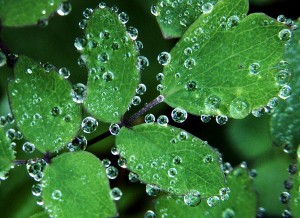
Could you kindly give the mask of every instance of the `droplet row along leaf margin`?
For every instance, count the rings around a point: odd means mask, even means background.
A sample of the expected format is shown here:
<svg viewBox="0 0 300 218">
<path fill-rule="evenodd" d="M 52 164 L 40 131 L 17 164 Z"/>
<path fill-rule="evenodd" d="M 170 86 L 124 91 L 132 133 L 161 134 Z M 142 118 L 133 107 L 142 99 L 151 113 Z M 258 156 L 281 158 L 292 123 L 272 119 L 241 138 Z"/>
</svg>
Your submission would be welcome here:
<svg viewBox="0 0 300 218">
<path fill-rule="evenodd" d="M 202 13 L 206 13 L 211 10 L 213 6 L 218 0 L 206 0 L 202 1 L 190 0 L 189 1 L 185 0 L 175 0 L 171 1 L 165 0 L 159 0 L 156 5 L 153 5 L 151 9 L 152 14 L 156 16 L 157 21 L 165 38 L 180 38 L 188 28 Z"/>
<path fill-rule="evenodd" d="M 11 143 L 7 138 L 5 134 L 4 129 L 0 127 L 0 181 L 3 176 L 4 178 L 6 174 L 10 169 L 13 163 L 13 161 L 15 158 L 14 152 L 11 146 Z"/>
<path fill-rule="evenodd" d="M 218 152 L 214 150 L 205 142 L 178 128 L 170 126 L 161 126 L 157 124 L 142 124 L 129 129 L 124 127 L 116 137 L 116 144 L 119 150 L 120 156 L 126 159 L 126 165 L 129 170 L 139 175 L 139 180 L 144 183 L 157 186 L 163 191 L 178 195 L 183 195 L 189 192 L 190 189 L 196 190 L 202 194 L 202 197 L 209 197 L 213 195 L 217 195 L 220 189 L 226 186 L 224 175 L 220 165 L 220 157 Z"/>
<path fill-rule="evenodd" d="M 47 20 L 50 16 L 56 12 L 61 15 L 67 15 L 71 10 L 71 4 L 68 2 L 60 0 L 39 1 L 27 0 L 20 0 L 16 1 L 8 0 L 0 0 L 0 18 L 2 22 L 2 25 L 12 27 L 16 27 L 30 25 L 36 25 L 39 21 Z"/>
<path fill-rule="evenodd" d="M 18 127 L 24 135 L 24 138 L 33 143 L 38 150 L 42 152 L 51 152 L 59 150 L 74 138 L 80 128 L 80 124 L 82 119 L 82 111 L 81 106 L 73 101 L 71 95 L 71 84 L 56 72 L 52 65 L 46 63 L 43 67 L 31 59 L 21 55 L 14 69 L 15 79 L 9 82 L 8 88 L 9 92 L 9 98 L 11 109 Z"/>
<path fill-rule="evenodd" d="M 260 108 L 266 105 L 271 98 L 278 95 L 281 87 L 276 80 L 276 74 L 279 70 L 278 65 L 281 60 L 285 46 L 286 40 L 281 40 L 279 36 L 280 31 L 288 27 L 263 14 L 253 14 L 246 16 L 248 9 L 248 0 L 223 0 L 216 4 L 211 13 L 201 15 L 190 27 L 172 50 L 170 63 L 164 67 L 164 80 L 162 81 L 163 89 L 160 93 L 165 96 L 165 102 L 173 107 L 180 107 L 193 114 L 198 115 L 225 115 L 229 117 L 240 119 L 245 117 L 254 109 Z"/>
<path fill-rule="evenodd" d="M 110 8 L 106 7 L 102 9 L 96 9 L 85 19 L 80 22 L 86 23 L 84 38 L 77 38 L 77 43 L 75 40 L 75 45 L 82 54 L 80 58 L 88 68 L 89 72 L 87 90 L 87 97 L 84 104 L 88 111 L 96 118 L 104 122 L 118 123 L 130 104 L 131 100 L 135 93 L 139 80 L 138 55 L 139 51 L 135 42 L 137 31 L 135 28 L 129 28 L 127 34 L 125 24 L 127 21 L 125 13 L 123 18 Z"/>
<path fill-rule="evenodd" d="M 241 167 L 237 167 L 231 172 L 227 175 L 228 185 L 230 189 L 229 198 L 220 203 L 221 199 L 214 198 L 204 199 L 208 202 L 201 202 L 199 206 L 193 207 L 189 206 L 184 203 L 184 197 L 164 196 L 159 197 L 155 202 L 155 209 L 157 217 L 162 217 L 163 215 L 167 215 L 172 218 L 182 217 L 199 218 L 211 216 L 212 217 L 239 217 L 252 218 L 256 216 L 256 212 L 257 198 L 256 194 L 252 186 L 252 179 L 249 177 L 247 169 Z"/>
<path fill-rule="evenodd" d="M 300 116 L 299 112 L 300 106 L 300 57 L 299 59 L 300 46 L 299 42 L 300 36 L 300 32 L 299 28 L 293 32 L 292 38 L 290 41 L 285 51 L 284 58 L 291 66 L 293 69 L 293 78 L 291 84 L 293 91 L 290 97 L 283 102 L 279 102 L 278 108 L 275 108 L 271 118 L 271 133 L 274 144 L 278 146 L 284 146 L 285 150 L 290 152 L 295 153 L 300 143 L 299 124 L 300 126 Z M 300 24 L 299 19 L 296 23 L 299 27 Z"/>
<path fill-rule="evenodd" d="M 44 203 L 44 207 L 49 214 L 55 216 L 63 218 L 74 217 L 115 217 L 116 213 L 116 208 L 114 203 L 110 196 L 109 191 L 110 191 L 108 178 L 107 177 L 103 166 L 100 160 L 90 153 L 81 151 L 79 152 L 72 152 L 63 154 L 53 159 L 51 164 L 47 166 L 44 172 L 44 176 L 42 182 L 43 187 L 42 196 Z"/>
</svg>

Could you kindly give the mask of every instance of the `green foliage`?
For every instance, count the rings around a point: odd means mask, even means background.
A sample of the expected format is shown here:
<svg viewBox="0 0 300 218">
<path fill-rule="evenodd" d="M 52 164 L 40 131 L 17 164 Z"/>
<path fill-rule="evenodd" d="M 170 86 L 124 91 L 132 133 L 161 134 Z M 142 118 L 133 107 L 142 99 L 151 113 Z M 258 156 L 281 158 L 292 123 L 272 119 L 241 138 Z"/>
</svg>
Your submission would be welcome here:
<svg viewBox="0 0 300 218">
<path fill-rule="evenodd" d="M 300 214 L 300 189 L 299 191 L 300 183 L 300 176 L 299 171 L 300 167 L 300 148 L 298 148 L 297 155 L 297 164 L 294 165 L 297 166 L 298 172 L 298 173 L 295 174 L 293 179 L 292 181 L 293 185 L 292 189 L 290 193 L 291 193 L 291 211 L 294 216 L 295 214 L 295 217 Z"/>
<path fill-rule="evenodd" d="M 144 124 L 133 127 L 132 129 L 122 128 L 116 139 L 116 143 L 121 156 L 125 158 L 127 168 L 137 174 L 141 182 L 158 185 L 161 190 L 179 195 L 187 194 L 191 190 L 196 190 L 201 193 L 201 196 L 205 198 L 213 195 L 217 195 L 220 189 L 226 186 L 223 174 L 220 165 L 220 158 L 219 153 L 214 150 L 205 142 L 186 132 L 181 129 L 169 126 L 160 126 L 156 124 Z"/>
<path fill-rule="evenodd" d="M 199 218 L 211 216 L 212 217 L 236 217 L 253 218 L 256 214 L 256 210 L 255 206 L 257 203 L 256 194 L 254 191 L 252 184 L 252 180 L 248 174 L 248 170 L 244 168 L 239 167 L 234 169 L 231 173 L 227 175 L 228 183 L 230 190 L 230 195 L 229 199 L 220 202 L 213 207 L 209 207 L 205 202 L 201 202 L 200 206 L 194 207 L 190 207 L 184 203 L 183 197 L 162 196 L 156 200 L 155 205 L 155 209 L 159 218 L 168 215 L 168 217 L 175 218 L 180 217 Z"/>
<path fill-rule="evenodd" d="M 169 65 L 165 66 L 164 71 L 165 77 L 162 83 L 164 87 L 162 93 L 165 97 L 165 102 L 174 107 L 180 107 L 193 114 L 200 115 L 204 114 L 211 115 L 225 115 L 233 118 L 240 119 L 246 117 L 252 109 L 260 108 L 266 105 L 271 98 L 278 95 L 280 87 L 276 82 L 277 66 L 281 60 L 286 41 L 279 39 L 278 35 L 280 31 L 286 28 L 283 24 L 279 23 L 263 14 L 252 14 L 246 17 L 245 16 L 248 10 L 247 0 L 225 1 L 217 3 L 211 13 L 201 15 L 198 19 L 186 32 L 180 41 L 171 51 L 171 61 Z M 196 39 L 199 43 L 194 43 Z"/>
<path fill-rule="evenodd" d="M 45 63 L 44 68 L 34 61 L 22 55 L 15 66 L 15 79 L 8 84 L 10 105 L 17 124 L 26 139 L 33 143 L 38 150 L 42 152 L 59 150 L 67 143 L 73 139 L 80 127 L 82 117 L 81 112 L 81 106 L 73 101 L 71 95 L 71 87 L 68 81 L 66 80 L 55 71 L 52 65 Z"/>
<path fill-rule="evenodd" d="M 42 181 L 43 187 L 42 195 L 44 202 L 44 206 L 50 215 L 63 218 L 72 217 L 113 217 L 116 213 L 116 209 L 114 204 L 110 197 L 109 193 L 110 189 L 103 165 L 94 155 L 86 152 L 74 152 L 63 154 L 53 159 L 50 165 L 47 166 L 44 172 L 44 176 Z"/>
<path fill-rule="evenodd" d="M 48 218 L 49 216 L 46 212 L 42 211 L 44 212 L 40 212 L 33 215 L 28 218 Z"/>
<path fill-rule="evenodd" d="M 212 0 L 214 1 L 209 0 L 199 1 L 194 0 L 190 1 L 177 1 L 159 0 L 155 6 L 152 6 L 151 11 L 155 16 L 165 38 L 180 38 L 188 28 L 201 14 L 206 13 L 210 10 L 217 1 L 218 0 Z"/>
<path fill-rule="evenodd" d="M 91 114 L 100 120 L 106 122 L 113 122 L 118 123 L 129 105 L 134 94 L 139 81 L 138 50 L 136 42 L 134 40 L 137 36 L 132 32 L 132 36 L 126 33 L 126 26 L 120 21 L 128 22 L 126 13 L 119 19 L 118 14 L 114 12 L 108 7 L 103 9 L 96 9 L 87 22 L 86 33 L 86 39 L 81 39 L 83 46 L 81 59 L 85 62 L 89 70 L 88 83 L 87 98 L 85 102 L 85 106 Z M 80 46 L 76 48 L 81 50 Z M 134 31 L 129 29 L 128 32 Z"/>
<path fill-rule="evenodd" d="M 11 142 L 6 138 L 5 133 L 3 128 L 0 128 L 0 178 L 3 177 L 5 177 L 6 173 L 10 170 L 12 163 L 15 158 L 15 156 L 13 150 L 11 146 Z"/>
<path fill-rule="evenodd" d="M 274 111 L 271 121 L 271 132 L 274 143 L 279 146 L 285 146 L 287 150 L 295 152 L 300 143 L 300 136 L 298 127 L 300 124 L 300 117 L 299 113 L 300 107 L 300 61 L 299 57 L 300 47 L 299 41 L 300 37 L 300 30 L 298 29 L 293 32 L 292 38 L 286 50 L 284 55 L 284 59 L 293 67 L 293 79 L 291 83 L 292 90 L 292 94 L 289 98 L 284 101 L 279 103 L 278 107 Z M 295 24 L 300 25 L 300 20 Z M 286 69 L 284 72 L 290 73 Z"/>
<path fill-rule="evenodd" d="M 39 21 L 46 19 L 58 9 L 62 0 L 37 1 L 29 0 L 20 0 L 16 1 L 12 0 L 0 0 L 0 15 L 2 22 L 4 26 L 9 26 L 14 27 L 28 25 L 33 25 L 38 24 Z"/>
</svg>

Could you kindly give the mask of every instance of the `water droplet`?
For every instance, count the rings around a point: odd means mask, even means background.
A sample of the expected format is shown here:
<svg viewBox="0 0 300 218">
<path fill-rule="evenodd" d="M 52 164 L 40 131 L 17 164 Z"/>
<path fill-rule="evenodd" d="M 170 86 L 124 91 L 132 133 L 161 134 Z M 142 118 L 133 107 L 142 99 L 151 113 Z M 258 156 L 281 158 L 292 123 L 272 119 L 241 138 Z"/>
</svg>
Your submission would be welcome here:
<svg viewBox="0 0 300 218">
<path fill-rule="evenodd" d="M 27 153 L 32 153 L 35 149 L 35 148 L 34 144 L 33 144 L 29 142 L 25 142 L 22 146 L 22 150 Z"/>
<path fill-rule="evenodd" d="M 60 68 L 59 71 L 58 71 L 61 76 L 66 79 L 69 78 L 70 74 L 70 73 L 69 69 L 65 68 Z"/>
<path fill-rule="evenodd" d="M 287 84 L 290 80 L 292 76 L 291 72 L 289 70 L 285 69 L 286 70 L 280 70 L 280 71 L 276 73 L 275 79 L 277 84 L 279 85 L 283 85 Z"/>
<path fill-rule="evenodd" d="M 98 6 L 100 9 L 104 9 L 106 7 L 106 3 L 104 2 L 100 2 Z"/>
<path fill-rule="evenodd" d="M 146 187 L 146 193 L 150 196 L 157 196 L 160 192 L 160 187 L 158 185 L 154 184 L 147 184 Z"/>
<path fill-rule="evenodd" d="M 128 27 L 126 33 L 127 31 L 127 33 L 132 40 L 136 40 L 138 36 L 138 30 L 136 28 L 132 27 Z"/>
<path fill-rule="evenodd" d="M 32 194 L 35 196 L 40 196 L 42 192 L 42 185 L 39 183 L 35 184 L 32 186 Z"/>
<path fill-rule="evenodd" d="M 56 106 L 57 107 L 53 107 L 51 110 L 51 114 L 56 117 L 59 116 L 62 112 L 60 108 Z"/>
<path fill-rule="evenodd" d="M 228 121 L 228 117 L 224 115 L 218 115 L 217 117 L 216 115 L 216 120 L 217 124 L 221 125 L 225 125 Z"/>
<path fill-rule="evenodd" d="M 86 19 L 82 19 L 78 24 L 80 29 L 84 30 L 86 28 L 87 24 L 87 20 Z"/>
<path fill-rule="evenodd" d="M 220 108 L 221 102 L 221 98 L 215 95 L 210 95 L 212 96 L 208 96 L 205 100 L 204 102 L 204 106 L 205 106 L 207 110 L 214 110 Z"/>
<path fill-rule="evenodd" d="M 147 211 L 146 212 L 144 215 L 144 218 L 157 218 L 156 214 L 151 210 L 149 210 Z"/>
<path fill-rule="evenodd" d="M 188 138 L 188 134 L 184 131 L 181 131 L 178 135 L 177 137 L 179 141 L 183 141 L 187 139 Z"/>
<path fill-rule="evenodd" d="M 227 22 L 227 26 L 228 28 L 232 28 L 236 26 L 237 26 L 240 21 L 239 17 L 235 15 L 233 15 L 229 17 Z"/>
<path fill-rule="evenodd" d="M 174 177 L 177 175 L 177 171 L 176 168 L 170 168 L 168 171 L 168 176 L 173 178 Z"/>
<path fill-rule="evenodd" d="M 62 194 L 60 190 L 54 190 L 51 195 L 53 200 L 59 200 L 57 201 L 61 200 Z"/>
<path fill-rule="evenodd" d="M 81 83 L 78 83 L 72 86 L 71 95 L 74 102 L 79 103 L 83 103 L 86 97 L 87 93 L 87 91 L 86 86 Z"/>
<path fill-rule="evenodd" d="M 83 131 L 83 132 L 87 133 L 91 133 L 95 131 L 96 131 L 96 130 L 98 126 L 98 122 L 95 118 L 91 117 L 87 117 L 83 119 L 81 124 L 81 128 Z"/>
<path fill-rule="evenodd" d="M 175 156 L 172 161 L 173 163 L 177 165 L 182 163 L 182 158 L 179 156 Z"/>
<path fill-rule="evenodd" d="M 242 118 L 247 116 L 250 112 L 250 108 L 248 103 L 242 99 L 240 98 L 236 98 L 232 100 L 230 104 L 230 113 L 232 117 L 237 118 Z"/>
<path fill-rule="evenodd" d="M 213 156 L 208 154 L 209 155 L 207 155 L 203 158 L 203 162 L 206 163 L 212 163 L 214 161 Z"/>
<path fill-rule="evenodd" d="M 255 75 L 259 74 L 260 70 L 260 64 L 258 63 L 252 63 L 251 65 L 250 63 L 249 70 L 250 74 Z"/>
<path fill-rule="evenodd" d="M 158 92 L 159 90 L 159 92 L 163 91 L 163 87 L 164 88 L 162 84 L 158 84 L 156 88 Z"/>
<path fill-rule="evenodd" d="M 42 206 L 44 203 L 43 198 L 40 196 L 37 197 L 37 203 L 36 201 L 37 205 Z"/>
<path fill-rule="evenodd" d="M 130 172 L 128 176 L 129 181 L 130 181 L 134 183 L 139 181 L 139 177 L 136 173 Z"/>
<path fill-rule="evenodd" d="M 16 133 L 15 129 L 8 129 L 6 132 L 6 138 L 10 140 L 14 140 L 16 137 Z"/>
<path fill-rule="evenodd" d="M 158 16 L 157 7 L 156 5 L 152 5 L 150 9 L 152 14 L 155 16 Z"/>
<path fill-rule="evenodd" d="M 117 187 L 115 187 L 111 189 L 110 194 L 111 198 L 116 201 L 120 200 L 122 196 L 122 191 Z"/>
<path fill-rule="evenodd" d="M 159 64 L 160 64 L 164 66 L 169 64 L 171 60 L 171 56 L 170 53 L 166 52 L 162 52 L 158 55 L 157 59 Z"/>
<path fill-rule="evenodd" d="M 233 169 L 230 163 L 226 162 L 222 164 L 222 169 L 225 174 L 230 174 L 228 173 L 232 172 Z"/>
<path fill-rule="evenodd" d="M 120 126 L 118 124 L 114 123 L 112 123 L 109 128 L 110 133 L 113 135 L 118 135 L 120 131 Z"/>
<path fill-rule="evenodd" d="M 49 72 L 53 70 L 54 68 L 55 67 L 51 64 L 47 62 L 43 64 L 42 65 L 43 69 L 44 67 L 45 72 Z"/>
<path fill-rule="evenodd" d="M 277 17 L 277 21 L 282 23 L 286 22 L 286 19 L 284 15 L 280 15 Z"/>
<path fill-rule="evenodd" d="M 207 202 L 208 206 L 213 207 L 217 205 L 219 203 L 220 199 L 218 196 L 211 196 L 213 197 L 209 197 L 207 200 Z"/>
<path fill-rule="evenodd" d="M 74 42 L 74 45 L 77 50 L 80 51 L 84 49 L 87 43 L 85 39 L 83 38 L 81 38 L 77 37 Z"/>
<path fill-rule="evenodd" d="M 291 196 L 290 195 L 288 192 L 282 192 L 280 196 L 280 199 L 281 203 L 286 204 L 290 201 Z"/>
<path fill-rule="evenodd" d="M 253 109 L 252 111 L 252 115 L 256 117 L 258 117 L 262 116 L 265 112 L 264 108 L 256 108 L 258 109 Z"/>
<path fill-rule="evenodd" d="M 278 95 L 278 97 L 280 97 L 282 99 L 286 99 L 290 97 L 292 93 L 292 90 L 290 86 L 286 85 L 284 85 L 281 89 Z"/>
<path fill-rule="evenodd" d="M 167 126 L 167 125 L 169 121 L 168 117 L 165 115 L 160 115 L 157 119 L 157 123 L 161 126 Z"/>
<path fill-rule="evenodd" d="M 43 175 L 43 171 L 46 165 L 46 162 L 42 159 L 37 158 L 33 159 L 29 159 L 26 164 L 26 168 L 30 177 L 34 178 L 35 181 L 40 181 L 42 179 Z"/>
<path fill-rule="evenodd" d="M 125 158 L 121 157 L 118 159 L 118 165 L 123 168 L 124 168 L 128 167 L 126 165 L 127 162 Z"/>
<path fill-rule="evenodd" d="M 141 83 L 141 84 L 138 85 L 136 89 L 136 94 L 139 95 L 143 95 L 146 91 L 146 85 Z"/>
<path fill-rule="evenodd" d="M 69 14 L 70 14 L 71 10 L 72 10 L 72 6 L 70 2 L 65 1 L 65 2 L 60 3 L 60 4 L 57 9 L 57 13 L 61 16 L 65 16 Z"/>
<path fill-rule="evenodd" d="M 117 168 L 113 166 L 110 166 L 106 168 L 106 174 L 109 179 L 115 179 L 118 175 L 118 170 Z"/>
<path fill-rule="evenodd" d="M 201 115 L 201 120 L 203 123 L 207 123 L 211 120 L 211 116 L 209 115 Z"/>
<path fill-rule="evenodd" d="M 189 58 L 185 60 L 184 63 L 184 67 L 189 70 L 193 69 L 193 68 L 196 64 L 196 62 L 194 58 Z"/>
<path fill-rule="evenodd" d="M 268 103 L 267 106 L 271 108 L 273 108 L 277 107 L 278 103 L 278 98 L 276 97 L 272 98 L 271 98 Z"/>
<path fill-rule="evenodd" d="M 110 166 L 111 162 L 109 159 L 106 158 L 102 160 L 102 163 L 104 166 L 106 168 Z"/>
<path fill-rule="evenodd" d="M 118 148 L 114 146 L 114 147 L 111 148 L 111 153 L 114 155 L 119 155 L 119 149 Z"/>
<path fill-rule="evenodd" d="M 285 218 L 292 218 L 293 217 L 291 212 L 289 210 L 285 209 L 282 214 L 282 217 Z"/>
<path fill-rule="evenodd" d="M 67 144 L 67 149 L 71 152 L 85 150 L 87 146 L 87 140 L 85 136 L 78 136 L 76 137 L 72 140 L 73 141 Z"/>
<path fill-rule="evenodd" d="M 119 20 L 124 24 L 125 24 L 129 21 L 129 17 L 125 12 L 121 12 L 118 16 Z"/>
<path fill-rule="evenodd" d="M 89 8 L 86 8 L 83 12 L 83 17 L 86 17 L 84 18 L 89 19 L 93 12 L 93 9 Z"/>
<path fill-rule="evenodd" d="M 292 35 L 291 31 L 288 29 L 284 29 L 282 30 L 278 33 L 278 35 L 279 39 L 283 41 L 287 41 L 290 40 L 290 39 Z"/>
<path fill-rule="evenodd" d="M 147 58 L 148 57 L 142 56 L 138 56 L 137 61 L 137 67 L 139 70 L 143 70 L 147 67 L 149 66 L 149 62 Z"/>
<path fill-rule="evenodd" d="M 202 10 L 204 14 L 211 13 L 213 9 L 214 6 L 210 3 L 209 2 L 202 5 Z"/>
<path fill-rule="evenodd" d="M 178 108 L 176 108 L 172 110 L 171 115 L 171 116 L 173 120 L 174 121 L 178 123 L 182 123 L 186 120 L 188 115 L 186 111 L 182 109 Z"/>
<path fill-rule="evenodd" d="M 162 73 L 158 73 L 156 76 L 156 80 L 158 81 L 162 81 L 164 78 L 164 74 Z"/>
<path fill-rule="evenodd" d="M 230 199 L 229 198 L 230 188 L 226 187 L 228 188 L 221 188 L 219 191 L 220 196 L 222 201 Z"/>
<path fill-rule="evenodd" d="M 141 98 L 138 96 L 134 96 L 132 99 L 131 104 L 132 102 L 132 105 L 136 106 L 140 104 L 141 102 Z"/>
<path fill-rule="evenodd" d="M 102 76 L 102 79 L 107 82 L 112 81 L 114 78 L 114 74 L 112 72 L 108 71 L 109 72 L 104 72 Z"/>
<path fill-rule="evenodd" d="M 149 124 L 150 123 L 154 123 L 155 121 L 155 116 L 152 114 L 147 114 L 144 119 L 146 124 L 147 122 Z"/>
<path fill-rule="evenodd" d="M 104 63 L 106 63 L 109 59 L 109 54 L 107 52 L 103 52 L 101 53 L 97 56 L 97 58 L 98 60 Z"/>
<path fill-rule="evenodd" d="M 256 217 L 259 218 L 261 218 L 265 217 L 266 210 L 264 209 L 266 208 L 260 207 L 259 207 L 257 211 Z"/>
<path fill-rule="evenodd" d="M 185 90 L 191 91 L 195 91 L 197 89 L 197 85 L 195 81 L 191 81 L 187 82 L 185 88 L 187 89 Z"/>
<path fill-rule="evenodd" d="M 189 206 L 193 207 L 198 206 L 201 202 L 201 194 L 196 190 L 191 190 L 185 195 L 184 196 L 184 203 Z"/>
<path fill-rule="evenodd" d="M 233 218 L 235 215 L 235 213 L 232 209 L 228 208 L 226 209 L 222 212 L 222 218 Z"/>
</svg>

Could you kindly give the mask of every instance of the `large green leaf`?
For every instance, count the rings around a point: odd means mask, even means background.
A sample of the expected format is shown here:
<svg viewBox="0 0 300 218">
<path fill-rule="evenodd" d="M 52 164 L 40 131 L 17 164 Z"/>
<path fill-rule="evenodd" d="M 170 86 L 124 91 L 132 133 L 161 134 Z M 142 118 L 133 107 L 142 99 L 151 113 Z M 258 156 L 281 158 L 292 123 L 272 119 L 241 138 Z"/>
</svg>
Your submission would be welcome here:
<svg viewBox="0 0 300 218">
<path fill-rule="evenodd" d="M 217 0 L 206 0 L 202 1 L 192 0 L 187 1 L 169 0 L 159 0 L 155 6 L 152 6 L 151 11 L 156 17 L 163 34 L 167 38 L 177 38 L 181 37 L 190 25 L 203 13 L 208 13 L 213 7 Z"/>
<path fill-rule="evenodd" d="M 289 37 L 289 31 L 286 26 L 263 14 L 252 14 L 245 17 L 248 10 L 248 0 L 223 0 L 216 4 L 210 14 L 203 14 L 191 26 L 172 50 L 170 63 L 164 67 L 164 72 L 163 89 L 161 92 L 165 97 L 165 102 L 173 107 L 180 107 L 195 115 L 225 115 L 229 117 L 240 119 L 246 117 L 252 109 L 260 108 L 266 105 L 271 98 L 278 95 L 281 87 L 276 80 L 276 74 L 279 70 L 278 65 L 282 57 L 286 41 L 279 38 L 279 33 L 283 30 L 287 32 L 285 39 Z"/>
<path fill-rule="evenodd" d="M 92 115 L 98 119 L 105 122 L 113 122 L 118 123 L 121 117 L 125 112 L 130 103 L 133 96 L 139 80 L 138 57 L 138 50 L 134 41 L 126 32 L 126 28 L 119 18 L 118 14 L 114 12 L 108 7 L 103 9 L 95 9 L 87 22 L 87 26 L 85 30 L 86 34 L 86 38 L 75 41 L 76 46 L 82 53 L 81 58 L 85 63 L 89 70 L 87 96 L 85 106 Z M 122 14 L 122 18 L 126 21 L 126 15 Z"/>
<path fill-rule="evenodd" d="M 56 11 L 60 5 L 60 4 L 65 1 L 61 0 L 51 0 L 43 1 L 21 0 L 0 0 L 0 18 L 4 26 L 12 26 L 12 27 L 28 25 L 38 24 L 38 20 L 48 19 L 48 17 Z M 68 12 L 69 10 L 66 4 L 63 9 Z"/>
<path fill-rule="evenodd" d="M 8 172 L 11 167 L 13 163 L 12 163 L 15 158 L 15 156 L 9 140 L 7 139 L 3 128 L 0 128 L 0 178 L 4 176 Z"/>
<path fill-rule="evenodd" d="M 256 216 L 257 198 L 252 186 L 252 181 L 249 176 L 247 170 L 248 169 L 240 168 L 237 168 L 227 176 L 228 180 L 228 184 L 230 189 L 229 199 L 219 203 L 214 207 L 209 207 L 206 202 L 202 202 L 199 206 L 195 207 L 188 206 L 184 202 L 183 197 L 162 196 L 156 200 L 155 205 L 155 210 L 158 217 L 162 217 L 167 214 L 169 218 L 187 217 L 191 218 L 218 217 L 235 217 L 252 218 Z"/>
<path fill-rule="evenodd" d="M 48 211 L 49 215 L 62 218 L 77 217 L 114 217 L 116 214 L 116 209 L 114 203 L 109 194 L 110 191 L 108 179 L 106 176 L 105 170 L 100 160 L 90 153 L 84 152 L 69 152 L 61 155 L 53 159 L 50 165 L 46 166 L 42 183 L 43 185 L 43 190 L 42 195 L 44 202 L 44 208 Z"/>
<path fill-rule="evenodd" d="M 144 183 L 158 185 L 161 190 L 180 195 L 186 194 L 191 190 L 195 190 L 201 193 L 203 198 L 218 194 L 219 190 L 226 186 L 224 175 L 220 165 L 220 154 L 210 147 L 207 143 L 184 131 L 178 128 L 167 126 L 160 126 L 156 124 L 143 124 L 135 126 L 131 129 L 126 128 L 122 128 L 116 139 L 116 143 L 121 156 L 126 159 L 126 165 L 129 170 L 139 175 L 139 180 Z"/>
<path fill-rule="evenodd" d="M 15 79 L 8 84 L 11 109 L 17 124 L 26 139 L 33 143 L 37 149 L 43 152 L 59 150 L 74 137 L 79 129 L 82 118 L 81 111 L 81 106 L 72 100 L 71 91 L 71 87 L 68 81 L 66 80 L 51 68 L 49 72 L 46 72 L 45 69 L 34 61 L 22 55 L 15 66 Z"/>
<path fill-rule="evenodd" d="M 300 118 L 299 109 L 300 111 L 300 57 L 299 59 L 300 46 L 299 42 L 300 38 L 300 30 L 299 28 L 293 32 L 292 38 L 286 50 L 284 55 L 284 59 L 293 66 L 294 73 L 294 77 L 292 81 L 291 85 L 293 92 L 290 98 L 283 102 L 279 102 L 279 106 L 275 109 L 271 119 L 271 132 L 273 140 L 275 144 L 280 146 L 288 144 L 288 147 L 292 148 L 293 146 L 296 151 L 298 145 L 300 144 L 300 136 L 299 132 Z M 300 25 L 300 19 L 296 24 Z"/>
</svg>

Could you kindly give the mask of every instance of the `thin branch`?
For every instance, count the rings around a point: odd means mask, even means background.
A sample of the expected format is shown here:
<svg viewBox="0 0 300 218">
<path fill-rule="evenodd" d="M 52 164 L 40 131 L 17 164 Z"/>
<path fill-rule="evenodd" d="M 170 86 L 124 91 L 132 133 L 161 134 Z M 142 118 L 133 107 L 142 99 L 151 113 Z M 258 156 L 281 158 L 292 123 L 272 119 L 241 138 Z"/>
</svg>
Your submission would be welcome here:
<svg viewBox="0 0 300 218">
<path fill-rule="evenodd" d="M 28 160 L 15 160 L 13 161 L 14 165 L 18 166 L 25 165 L 26 165 L 27 161 Z"/>
</svg>

